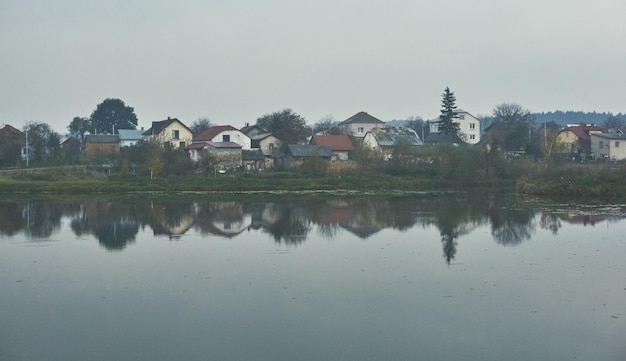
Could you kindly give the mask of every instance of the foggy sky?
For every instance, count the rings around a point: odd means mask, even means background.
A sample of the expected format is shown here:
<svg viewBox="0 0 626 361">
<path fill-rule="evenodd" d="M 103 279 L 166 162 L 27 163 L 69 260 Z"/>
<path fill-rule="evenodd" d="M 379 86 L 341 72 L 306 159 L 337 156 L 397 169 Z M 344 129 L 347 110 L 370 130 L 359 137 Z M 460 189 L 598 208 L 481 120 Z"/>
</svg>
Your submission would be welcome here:
<svg viewBox="0 0 626 361">
<path fill-rule="evenodd" d="M 145 0 L 74 1 L 66 0 L 0 0 L 0 121 L 21 129 L 28 121 L 44 121 L 62 135 L 74 116 L 88 116 L 105 98 L 119 98 L 135 109 L 141 127 L 149 128 L 151 122 L 175 116 L 188 125 L 200 117 L 208 117 L 214 124 L 240 127 L 265 114 L 291 107 L 312 125 L 329 114 L 339 122 L 363 110 L 385 121 L 416 116 L 429 119 L 439 116 L 442 92 L 447 85 L 456 94 L 457 106 L 477 116 L 491 114 L 494 106 L 504 102 L 516 102 L 534 112 L 566 110 L 626 112 L 626 0 L 531 0 L 521 1 L 493 0 L 386 0 L 328 0 L 308 1 L 286 0 L 181 0 L 177 1 Z"/>
</svg>

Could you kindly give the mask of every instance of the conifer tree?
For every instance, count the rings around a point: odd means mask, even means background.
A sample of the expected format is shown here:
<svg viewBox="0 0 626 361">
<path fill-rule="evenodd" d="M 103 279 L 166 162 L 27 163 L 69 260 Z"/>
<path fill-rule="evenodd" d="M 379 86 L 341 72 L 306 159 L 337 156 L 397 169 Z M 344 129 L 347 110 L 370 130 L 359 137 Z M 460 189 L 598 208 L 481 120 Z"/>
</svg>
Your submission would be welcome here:
<svg viewBox="0 0 626 361">
<path fill-rule="evenodd" d="M 460 129 L 460 125 L 455 121 L 458 117 L 454 112 L 457 107 L 455 106 L 456 99 L 453 92 L 447 86 L 442 95 L 442 103 L 441 114 L 439 117 L 438 129 L 440 133 L 448 135 L 458 135 Z"/>
</svg>

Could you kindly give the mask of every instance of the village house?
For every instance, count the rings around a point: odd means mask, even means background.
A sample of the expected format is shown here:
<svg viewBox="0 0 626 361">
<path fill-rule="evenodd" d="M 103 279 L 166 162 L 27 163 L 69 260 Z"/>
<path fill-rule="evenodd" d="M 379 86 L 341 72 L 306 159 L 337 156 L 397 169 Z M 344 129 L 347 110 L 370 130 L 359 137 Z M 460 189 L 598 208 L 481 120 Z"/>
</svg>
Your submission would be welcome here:
<svg viewBox="0 0 626 361">
<path fill-rule="evenodd" d="M 59 142 L 60 148 L 65 159 L 75 162 L 78 161 L 82 146 L 80 140 L 73 136 L 66 136 L 61 138 Z"/>
<path fill-rule="evenodd" d="M 588 157 L 592 151 L 591 140 L 591 134 L 597 134 L 607 132 L 604 128 L 591 124 L 586 124 L 582 123 L 577 125 L 569 125 L 561 131 L 559 133 L 556 141 L 559 146 L 558 148 L 564 152 L 571 154 L 573 156 L 584 159 Z"/>
<path fill-rule="evenodd" d="M 307 145 L 299 145 L 291 144 L 287 146 L 285 153 L 281 158 L 282 165 L 286 167 L 292 167 L 301 165 L 304 160 L 314 158 L 318 158 L 331 161 L 332 156 L 332 152 L 329 146 Z"/>
<path fill-rule="evenodd" d="M 222 126 L 214 126 L 193 137 L 193 143 L 212 142 L 233 142 L 239 144 L 242 149 L 249 150 L 251 149 L 251 139 L 245 134 L 239 130 L 229 125 Z"/>
<path fill-rule="evenodd" d="M 144 139 L 150 142 L 154 142 L 162 146 L 169 146 L 182 149 L 187 145 L 191 143 L 193 136 L 192 131 L 178 119 L 169 117 L 165 120 L 152 122 L 152 127 L 144 132 L 143 133 Z"/>
<path fill-rule="evenodd" d="M 618 161 L 626 159 L 626 135 L 622 132 L 613 132 L 609 133 L 590 133 L 590 149 L 591 153 L 595 158 L 597 160 L 605 160 Z"/>
<path fill-rule="evenodd" d="M 308 144 L 322 146 L 327 146 L 331 149 L 332 153 L 332 160 L 349 160 L 350 156 L 354 149 L 352 142 L 348 136 L 344 134 L 340 135 L 320 134 L 314 134 Z"/>
<path fill-rule="evenodd" d="M 358 113 L 338 124 L 338 128 L 344 133 L 355 138 L 362 139 L 365 135 L 368 132 L 375 128 L 383 128 L 385 123 L 382 121 L 372 116 L 367 113 L 362 111 Z"/>
<path fill-rule="evenodd" d="M 240 144 L 233 142 L 206 142 L 205 150 L 207 156 L 213 159 L 215 165 L 214 168 L 220 170 L 232 170 L 240 168 L 243 164 L 242 153 L 242 147 Z"/>
<path fill-rule="evenodd" d="M 133 146 L 143 140 L 143 130 L 127 129 L 118 129 L 117 131 L 119 136 L 120 142 L 120 146 L 121 148 Z"/>
<path fill-rule="evenodd" d="M 389 127 L 387 128 L 375 128 L 368 132 L 363 139 L 363 144 L 367 146 L 374 151 L 379 152 L 384 160 L 388 160 L 391 159 L 395 148 L 403 143 L 411 147 L 415 147 L 423 145 L 422 141 L 414 130 L 410 128 L 406 128 L 402 127 L 398 128 L 394 127 Z"/>
<path fill-rule="evenodd" d="M 85 154 L 90 155 L 119 153 L 120 149 L 120 145 L 119 136 L 116 134 L 90 134 L 85 136 Z"/>
<path fill-rule="evenodd" d="M 247 122 L 246 125 L 240 129 L 240 131 L 249 137 L 251 137 L 262 134 L 268 134 L 267 130 L 266 130 L 259 126 L 255 125 L 250 126 Z"/>
<path fill-rule="evenodd" d="M 468 112 L 461 109 L 455 109 L 454 112 L 455 118 L 454 122 L 459 124 L 459 130 L 458 137 L 464 142 L 468 144 L 476 144 L 480 142 L 481 138 L 481 129 L 480 120 L 478 119 Z M 439 121 L 430 121 L 430 134 L 439 133 Z"/>
</svg>

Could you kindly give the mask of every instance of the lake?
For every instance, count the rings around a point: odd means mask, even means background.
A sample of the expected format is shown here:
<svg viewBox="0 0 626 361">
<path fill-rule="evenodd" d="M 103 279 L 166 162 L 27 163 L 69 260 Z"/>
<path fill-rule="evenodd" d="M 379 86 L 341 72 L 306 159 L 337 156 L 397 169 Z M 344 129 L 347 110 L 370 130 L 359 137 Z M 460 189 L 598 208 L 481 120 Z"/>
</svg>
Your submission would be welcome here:
<svg viewBox="0 0 626 361">
<path fill-rule="evenodd" d="M 185 195 L 183 200 L 164 200 L 155 195 L 125 200 L 95 199 L 0 200 L 0 360 L 510 360 L 626 360 L 626 204 L 607 202 L 567 204 L 520 198 L 510 194 L 423 193 L 419 194 L 359 195 L 334 194 L 294 196 L 274 194 L 212 198 L 208 195 Z"/>
</svg>

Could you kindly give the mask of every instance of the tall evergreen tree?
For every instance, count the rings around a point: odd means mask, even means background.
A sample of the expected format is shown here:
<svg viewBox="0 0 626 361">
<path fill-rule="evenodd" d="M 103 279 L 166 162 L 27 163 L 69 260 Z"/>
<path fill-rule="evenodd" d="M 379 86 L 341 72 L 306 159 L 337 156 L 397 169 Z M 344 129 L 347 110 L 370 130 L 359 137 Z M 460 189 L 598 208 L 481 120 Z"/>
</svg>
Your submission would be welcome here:
<svg viewBox="0 0 626 361">
<path fill-rule="evenodd" d="M 442 95 L 442 103 L 441 114 L 439 118 L 438 128 L 439 132 L 448 135 L 458 135 L 460 128 L 460 124 L 454 121 L 458 118 L 455 112 L 456 107 L 455 103 L 456 99 L 453 92 L 447 86 Z"/>
</svg>

